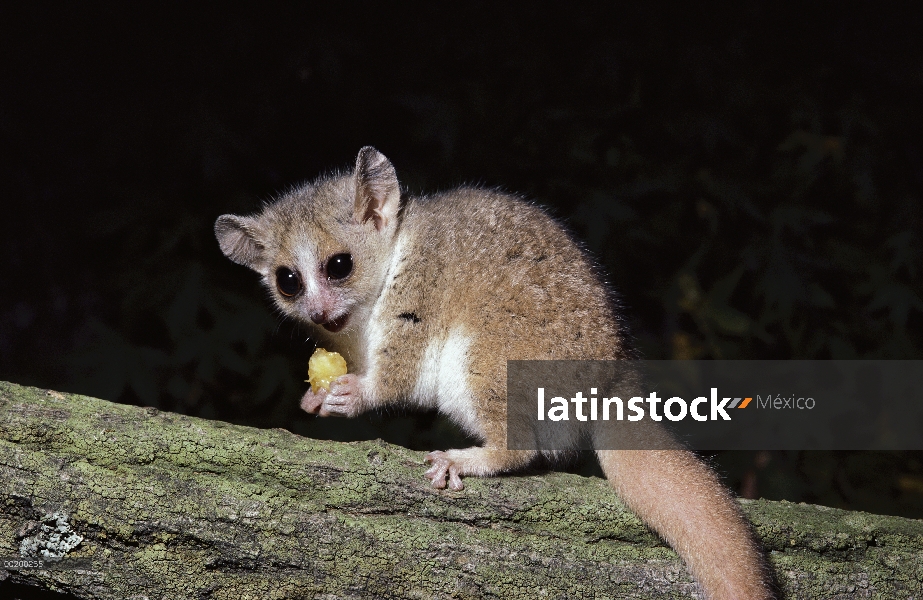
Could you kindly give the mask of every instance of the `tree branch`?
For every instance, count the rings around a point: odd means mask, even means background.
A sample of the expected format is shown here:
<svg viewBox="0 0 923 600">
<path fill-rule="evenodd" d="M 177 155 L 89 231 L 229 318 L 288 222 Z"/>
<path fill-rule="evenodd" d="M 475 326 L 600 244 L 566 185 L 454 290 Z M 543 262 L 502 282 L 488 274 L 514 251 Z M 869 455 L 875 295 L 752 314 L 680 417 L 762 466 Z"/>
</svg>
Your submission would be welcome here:
<svg viewBox="0 0 923 600">
<path fill-rule="evenodd" d="M 623 508 L 605 481 L 559 473 L 467 480 L 464 492 L 434 491 L 422 474 L 422 454 L 376 441 L 344 444 L 306 439 L 283 430 L 261 430 L 0 382 L 0 556 L 19 556 L 22 540 L 35 549 L 42 517 L 59 512 L 82 540 L 56 569 L 43 570 L 0 569 L 0 578 L 65 591 L 81 598 L 454 598 L 680 598 L 699 597 L 699 590 L 673 552 Z M 786 598 L 919 598 L 923 592 L 923 522 L 782 502 L 742 502 L 767 550 Z"/>
</svg>

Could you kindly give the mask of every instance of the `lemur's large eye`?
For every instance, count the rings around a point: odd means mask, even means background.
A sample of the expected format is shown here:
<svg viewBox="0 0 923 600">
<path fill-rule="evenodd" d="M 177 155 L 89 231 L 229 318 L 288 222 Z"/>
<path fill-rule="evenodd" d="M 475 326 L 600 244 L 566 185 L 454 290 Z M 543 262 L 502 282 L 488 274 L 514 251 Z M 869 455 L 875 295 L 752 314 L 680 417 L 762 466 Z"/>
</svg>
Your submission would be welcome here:
<svg viewBox="0 0 923 600">
<path fill-rule="evenodd" d="M 346 278 L 351 272 L 353 267 L 353 263 L 351 255 L 347 253 L 343 253 L 334 255 L 328 259 L 325 268 L 327 275 L 330 279 L 337 280 Z"/>
<path fill-rule="evenodd" d="M 300 277 L 298 273 L 286 267 L 279 267 L 276 271 L 276 280 L 277 288 L 282 295 L 288 297 L 294 297 L 302 291 L 303 285 Z"/>
</svg>

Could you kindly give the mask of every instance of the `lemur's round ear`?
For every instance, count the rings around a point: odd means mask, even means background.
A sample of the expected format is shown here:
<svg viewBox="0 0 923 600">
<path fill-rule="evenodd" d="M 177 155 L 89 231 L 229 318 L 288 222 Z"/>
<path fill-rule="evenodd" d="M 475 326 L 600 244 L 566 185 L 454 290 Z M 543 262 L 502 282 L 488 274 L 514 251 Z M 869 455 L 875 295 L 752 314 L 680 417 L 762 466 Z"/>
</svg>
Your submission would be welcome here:
<svg viewBox="0 0 923 600">
<path fill-rule="evenodd" d="M 364 222 L 371 219 L 379 231 L 394 223 L 400 204 L 400 188 L 394 167 L 388 159 L 373 147 L 367 146 L 360 150 L 357 159 L 355 171 L 355 187 L 356 191 L 354 215 L 358 222 Z"/>
<path fill-rule="evenodd" d="M 224 255 L 234 262 L 250 268 L 262 274 L 265 269 L 265 248 L 259 237 L 260 228 L 258 221 L 254 218 L 227 214 L 219 217 L 216 221 L 214 228 L 219 245 Z"/>
</svg>

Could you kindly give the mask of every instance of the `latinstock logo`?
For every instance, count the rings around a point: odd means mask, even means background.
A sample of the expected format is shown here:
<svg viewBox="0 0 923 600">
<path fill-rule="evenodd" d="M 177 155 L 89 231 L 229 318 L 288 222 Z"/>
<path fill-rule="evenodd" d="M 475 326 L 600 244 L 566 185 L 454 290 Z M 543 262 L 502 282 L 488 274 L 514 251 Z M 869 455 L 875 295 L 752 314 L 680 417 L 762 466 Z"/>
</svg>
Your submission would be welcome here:
<svg viewBox="0 0 923 600">
<path fill-rule="evenodd" d="M 709 396 L 700 396 L 689 402 L 676 395 L 665 400 L 659 397 L 656 392 L 651 392 L 647 397 L 635 396 L 625 401 L 616 396 L 599 398 L 597 388 L 590 388 L 590 397 L 583 396 L 583 391 L 578 391 L 569 399 L 559 396 L 548 399 L 546 407 L 545 388 L 539 387 L 536 392 L 537 414 L 537 421 L 569 421 L 571 417 L 571 405 L 573 405 L 573 416 L 578 421 L 604 421 L 615 420 L 639 421 L 647 417 L 654 421 L 661 421 L 665 418 L 670 421 L 680 421 L 689 417 L 697 421 L 732 420 L 727 410 L 748 408 L 754 397 L 719 397 L 717 388 L 711 387 Z M 772 407 L 771 397 L 766 400 L 767 407 Z"/>
<path fill-rule="evenodd" d="M 788 360 L 754 361 L 733 360 L 657 361 L 509 361 L 507 375 L 507 446 L 516 450 L 566 451 L 575 447 L 620 450 L 669 449 L 680 445 L 702 451 L 735 450 L 869 450 L 920 451 L 923 443 L 923 361 L 857 360 Z"/>
</svg>

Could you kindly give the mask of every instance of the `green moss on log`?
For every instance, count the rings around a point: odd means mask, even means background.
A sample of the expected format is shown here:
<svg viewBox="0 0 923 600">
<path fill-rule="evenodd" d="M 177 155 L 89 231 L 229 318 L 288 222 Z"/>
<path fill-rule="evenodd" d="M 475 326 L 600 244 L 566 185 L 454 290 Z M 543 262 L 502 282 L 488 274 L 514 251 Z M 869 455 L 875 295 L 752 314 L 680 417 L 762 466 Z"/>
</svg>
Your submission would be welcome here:
<svg viewBox="0 0 923 600">
<path fill-rule="evenodd" d="M 604 480 L 557 473 L 467 480 L 464 492 L 434 491 L 423 476 L 422 454 L 376 441 L 347 444 L 306 439 L 282 430 L 261 430 L 0 382 L 0 555 L 16 556 L 27 524 L 51 512 L 64 512 L 83 541 L 67 557 L 87 560 L 82 569 L 0 571 L 0 578 L 66 591 L 82 598 L 429 598 L 698 598 L 699 590 L 673 552 L 624 509 Z M 767 549 L 786 598 L 923 598 L 923 522 L 781 502 L 756 501 L 742 503 Z"/>
</svg>

